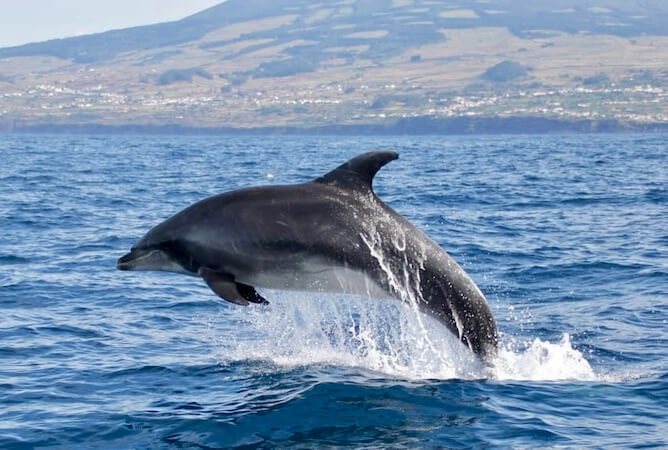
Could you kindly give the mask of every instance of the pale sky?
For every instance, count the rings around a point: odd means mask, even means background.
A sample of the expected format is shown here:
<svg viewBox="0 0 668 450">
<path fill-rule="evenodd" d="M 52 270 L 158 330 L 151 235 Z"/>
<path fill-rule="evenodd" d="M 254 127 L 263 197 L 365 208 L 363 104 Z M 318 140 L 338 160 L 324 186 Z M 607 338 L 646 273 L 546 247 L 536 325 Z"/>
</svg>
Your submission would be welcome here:
<svg viewBox="0 0 668 450">
<path fill-rule="evenodd" d="M 224 0 L 0 0 L 0 48 L 51 39 L 67 37 L 141 25 L 177 20 L 222 2 Z"/>
</svg>

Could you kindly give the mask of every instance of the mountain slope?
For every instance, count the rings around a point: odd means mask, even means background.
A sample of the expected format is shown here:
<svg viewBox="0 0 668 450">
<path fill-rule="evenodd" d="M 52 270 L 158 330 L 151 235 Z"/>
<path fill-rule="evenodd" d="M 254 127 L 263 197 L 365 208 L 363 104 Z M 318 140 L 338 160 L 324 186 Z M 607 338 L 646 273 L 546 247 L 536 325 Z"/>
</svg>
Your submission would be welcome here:
<svg viewBox="0 0 668 450">
<path fill-rule="evenodd" d="M 668 73 L 668 4 L 657 0 L 547 0 L 527 3 L 516 0 L 479 1 L 375 0 L 345 0 L 315 3 L 307 0 L 230 0 L 179 21 L 0 49 L 0 127 L 37 123 L 76 124 L 177 124 L 200 127 L 296 126 L 383 123 L 414 117 L 497 117 L 532 116 L 573 120 L 668 121 L 665 101 Z"/>
<path fill-rule="evenodd" d="M 545 30 L 578 33 L 582 32 L 623 36 L 668 35 L 668 6 L 664 2 L 597 0 L 575 1 L 562 0 L 524 3 L 513 0 L 502 0 L 491 3 L 475 1 L 437 2 L 378 0 L 357 0 L 315 4 L 322 11 L 333 11 L 338 8 L 339 12 L 330 17 L 328 24 L 333 26 L 354 24 L 355 32 L 362 32 L 370 28 L 391 26 L 391 41 L 383 44 L 388 48 L 397 49 L 403 44 L 421 42 L 413 39 L 414 35 L 433 34 L 439 28 L 503 27 L 520 37 L 533 35 L 538 30 Z M 213 30 L 232 24 L 286 14 L 298 14 L 303 19 L 282 31 L 291 33 L 298 32 L 304 38 L 328 38 L 335 41 L 335 33 L 326 26 L 308 26 L 309 12 L 314 10 L 314 3 L 307 0 L 230 0 L 178 21 L 111 31 L 92 35 L 29 44 L 0 50 L 0 57 L 43 55 L 69 59 L 79 62 L 90 62 L 106 60 L 124 52 L 172 46 L 197 40 Z M 259 37 L 267 34 L 259 30 L 247 35 Z M 429 21 L 430 31 L 426 33 L 424 25 L 420 20 Z M 397 20 L 392 16 L 406 14 Z"/>
</svg>

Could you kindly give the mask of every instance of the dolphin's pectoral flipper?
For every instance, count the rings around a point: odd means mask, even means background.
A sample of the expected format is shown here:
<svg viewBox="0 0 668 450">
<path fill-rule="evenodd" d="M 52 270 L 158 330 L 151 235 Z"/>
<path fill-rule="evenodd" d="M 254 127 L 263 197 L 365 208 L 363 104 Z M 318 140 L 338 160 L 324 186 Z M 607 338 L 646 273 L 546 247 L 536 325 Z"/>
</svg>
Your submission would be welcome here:
<svg viewBox="0 0 668 450">
<path fill-rule="evenodd" d="M 252 286 L 237 282 L 236 285 L 238 292 L 249 302 L 259 304 L 269 304 L 269 302 L 257 292 L 253 286 Z"/>
<path fill-rule="evenodd" d="M 239 291 L 233 275 L 223 272 L 216 271 L 205 267 L 200 267 L 198 273 L 205 281 L 212 291 L 218 295 L 221 298 L 229 302 L 245 306 L 249 304 L 249 303 Z"/>
<path fill-rule="evenodd" d="M 251 286 L 236 282 L 233 275 L 225 272 L 218 271 L 205 267 L 199 267 L 198 274 L 202 277 L 213 292 L 226 301 L 240 305 L 247 306 L 249 302 L 263 304 L 268 304 L 268 301 L 265 299 Z"/>
</svg>

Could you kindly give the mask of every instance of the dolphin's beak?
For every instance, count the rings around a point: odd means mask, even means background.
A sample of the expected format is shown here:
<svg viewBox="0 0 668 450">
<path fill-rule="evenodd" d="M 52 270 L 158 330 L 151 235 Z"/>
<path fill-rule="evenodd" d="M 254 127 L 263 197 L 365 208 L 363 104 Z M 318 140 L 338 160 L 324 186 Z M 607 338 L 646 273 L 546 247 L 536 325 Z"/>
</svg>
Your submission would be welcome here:
<svg viewBox="0 0 668 450">
<path fill-rule="evenodd" d="M 122 270 L 159 270 L 169 259 L 160 249 L 141 249 L 133 248 L 131 252 L 118 259 L 117 264 L 117 269 Z"/>
<path fill-rule="evenodd" d="M 135 265 L 135 261 L 139 259 L 147 253 L 145 251 L 135 250 L 133 249 L 131 252 L 125 255 L 118 259 L 116 266 L 118 270 L 132 270 Z"/>
<path fill-rule="evenodd" d="M 154 270 L 161 271 L 166 271 L 191 274 L 182 267 L 165 252 L 158 248 L 133 248 L 131 252 L 118 259 L 117 264 L 117 269 L 127 271 L 150 271 Z"/>
</svg>

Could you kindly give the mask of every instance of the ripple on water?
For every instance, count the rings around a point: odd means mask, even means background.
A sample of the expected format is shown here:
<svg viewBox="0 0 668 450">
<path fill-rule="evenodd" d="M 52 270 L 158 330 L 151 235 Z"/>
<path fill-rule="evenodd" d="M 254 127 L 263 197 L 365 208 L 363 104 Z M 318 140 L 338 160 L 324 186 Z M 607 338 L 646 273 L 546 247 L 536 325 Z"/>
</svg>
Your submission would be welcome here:
<svg viewBox="0 0 668 450">
<path fill-rule="evenodd" d="M 0 448 L 124 448 L 330 447 L 576 448 L 665 447 L 668 387 L 666 333 L 668 288 L 665 135 L 431 137 L 345 137 L 1 136 L 0 264 Z M 484 367 L 439 324 L 395 302 L 353 297 L 264 291 L 271 304 L 261 308 L 242 308 L 219 301 L 200 280 L 170 274 L 117 272 L 114 263 L 146 230 L 189 204 L 210 194 L 251 185 L 305 182 L 358 152 L 380 148 L 395 149 L 402 158 L 381 171 L 374 184 L 378 194 L 444 246 L 466 269 L 486 293 L 501 330 L 501 349 L 493 367 Z"/>
</svg>

